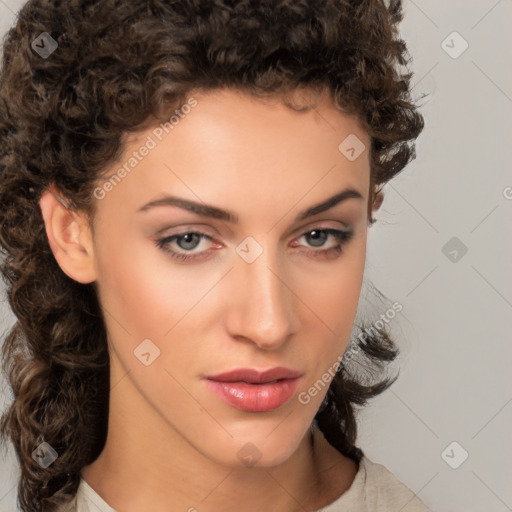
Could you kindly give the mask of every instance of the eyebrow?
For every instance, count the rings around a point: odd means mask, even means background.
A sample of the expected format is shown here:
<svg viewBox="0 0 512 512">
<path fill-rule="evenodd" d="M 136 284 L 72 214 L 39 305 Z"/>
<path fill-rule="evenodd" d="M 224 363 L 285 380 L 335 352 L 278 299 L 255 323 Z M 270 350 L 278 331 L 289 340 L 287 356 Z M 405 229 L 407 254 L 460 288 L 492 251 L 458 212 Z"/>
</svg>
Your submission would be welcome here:
<svg viewBox="0 0 512 512">
<path fill-rule="evenodd" d="M 232 212 L 213 206 L 173 196 L 165 195 L 164 197 L 147 203 L 140 208 L 137 212 L 143 212 L 155 207 L 164 206 L 175 206 L 199 215 L 213 218 L 233 223 L 238 223 L 238 216 Z M 323 212 L 350 198 L 364 199 L 360 192 L 352 188 L 346 188 L 333 196 L 301 212 L 295 217 L 295 222 Z"/>
</svg>

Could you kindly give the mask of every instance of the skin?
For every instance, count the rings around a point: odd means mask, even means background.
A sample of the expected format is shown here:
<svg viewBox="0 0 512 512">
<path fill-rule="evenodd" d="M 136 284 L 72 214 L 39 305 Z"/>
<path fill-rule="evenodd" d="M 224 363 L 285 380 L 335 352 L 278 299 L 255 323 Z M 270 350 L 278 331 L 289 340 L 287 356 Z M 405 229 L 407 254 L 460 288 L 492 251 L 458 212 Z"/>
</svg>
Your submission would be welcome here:
<svg viewBox="0 0 512 512">
<path fill-rule="evenodd" d="M 314 110 L 295 112 L 276 100 L 263 101 L 228 89 L 192 94 L 198 104 L 103 198 L 99 200 L 92 230 L 83 214 L 66 209 L 48 189 L 39 200 L 49 242 L 62 271 L 80 283 L 96 282 L 108 332 L 111 367 L 109 427 L 105 448 L 97 460 L 82 470 L 82 476 L 112 507 L 123 512 L 171 510 L 221 512 L 272 510 L 287 512 L 314 510 L 334 501 L 352 484 L 358 465 L 335 450 L 317 430 L 312 437 L 311 423 L 327 391 L 327 385 L 305 405 L 296 398 L 311 387 L 346 350 L 355 316 L 364 272 L 368 222 L 370 140 L 356 118 L 338 111 L 327 93 L 319 98 Z M 205 386 L 203 376 L 243 367 L 265 369 L 281 365 L 303 372 L 296 395 L 284 405 L 270 412 L 243 412 L 223 402 Z M 165 193 L 231 210 L 239 216 L 239 224 L 197 215 L 174 206 L 160 206 L 138 213 L 140 207 Z M 329 210 L 296 223 L 295 215 L 348 187 L 356 189 L 363 198 L 348 198 Z M 169 242 L 167 246 L 179 253 L 203 254 L 192 263 L 176 260 L 154 244 L 156 238 L 197 231 L 212 237 Z M 316 244 L 309 231 L 330 228 L 355 232 L 339 254 L 326 257 L 319 253 L 340 243 L 331 235 Z M 104 174 L 110 177 L 153 132 L 154 126 L 129 137 L 123 157 Z M 337 148 L 349 134 L 355 134 L 368 148 L 354 161 L 349 161 Z M 148 337 L 161 353 L 149 366 L 143 365 L 133 352 Z M 250 236 L 264 251 L 250 264 L 235 250 Z M 237 453 L 251 442 L 261 455 L 253 467 L 245 465 Z"/>
</svg>

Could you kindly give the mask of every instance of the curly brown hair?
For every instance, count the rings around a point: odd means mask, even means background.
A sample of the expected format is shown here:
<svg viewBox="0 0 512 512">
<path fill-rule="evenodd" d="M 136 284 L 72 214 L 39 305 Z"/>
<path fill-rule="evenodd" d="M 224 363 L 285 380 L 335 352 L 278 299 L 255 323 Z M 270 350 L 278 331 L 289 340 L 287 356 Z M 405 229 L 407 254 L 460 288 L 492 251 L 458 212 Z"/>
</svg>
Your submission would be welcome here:
<svg viewBox="0 0 512 512">
<path fill-rule="evenodd" d="M 38 201 L 43 191 L 54 185 L 72 208 L 94 218 L 93 187 L 100 174 L 123 153 L 126 132 L 138 131 L 151 120 L 162 120 L 194 90 L 230 87 L 258 97 L 280 97 L 290 108 L 289 92 L 307 89 L 331 91 L 337 108 L 356 114 L 371 138 L 369 221 L 373 225 L 372 208 L 380 189 L 415 157 L 414 141 L 423 129 L 423 119 L 410 97 L 409 55 L 397 27 L 403 16 L 400 0 L 377 0 L 213 0 L 29 0 L 4 40 L 0 88 L 0 240 L 4 257 L 2 269 L 10 305 L 18 320 L 4 339 L 1 363 L 15 395 L 0 423 L 1 440 L 12 442 L 21 468 L 17 500 L 23 512 L 51 511 L 77 494 L 81 469 L 95 460 L 105 445 L 109 402 L 109 359 L 104 319 L 94 283 L 81 284 L 68 277 L 57 264 L 48 241 Z M 385 390 L 397 377 L 370 382 L 351 372 L 348 363 L 340 365 L 315 420 L 328 441 L 345 455 L 359 462 L 363 453 L 356 445 L 356 407 Z M 399 352 L 385 329 L 378 329 L 360 345 L 360 354 L 375 377 Z M 43 440 L 55 449 L 59 458 L 43 469 L 31 455 Z M 52 55 L 40 56 L 32 43 L 44 32 L 58 44 Z"/>
</svg>

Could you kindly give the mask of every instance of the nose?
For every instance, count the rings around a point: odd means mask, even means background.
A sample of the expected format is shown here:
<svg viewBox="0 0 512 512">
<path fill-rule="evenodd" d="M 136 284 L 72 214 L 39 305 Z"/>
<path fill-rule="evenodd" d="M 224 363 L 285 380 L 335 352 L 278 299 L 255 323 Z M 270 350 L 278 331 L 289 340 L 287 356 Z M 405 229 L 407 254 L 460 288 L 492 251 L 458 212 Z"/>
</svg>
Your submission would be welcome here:
<svg viewBox="0 0 512 512">
<path fill-rule="evenodd" d="M 248 340 L 264 350 L 276 350 L 282 346 L 298 328 L 298 320 L 296 309 L 297 299 L 290 288 L 285 271 L 279 264 L 275 251 L 265 248 L 262 254 L 255 261 L 249 263 L 240 258 L 233 270 L 233 295 L 229 301 L 230 307 L 228 318 L 228 328 L 233 338 Z"/>
</svg>

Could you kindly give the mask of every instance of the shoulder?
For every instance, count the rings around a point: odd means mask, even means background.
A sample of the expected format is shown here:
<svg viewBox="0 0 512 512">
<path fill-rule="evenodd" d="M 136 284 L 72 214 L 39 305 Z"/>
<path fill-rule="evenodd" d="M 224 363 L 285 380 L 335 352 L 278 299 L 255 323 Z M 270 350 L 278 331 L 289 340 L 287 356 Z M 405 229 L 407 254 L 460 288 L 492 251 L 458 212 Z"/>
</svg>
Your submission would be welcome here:
<svg viewBox="0 0 512 512">
<path fill-rule="evenodd" d="M 71 500 L 66 503 L 59 505 L 55 510 L 55 512 L 77 512 L 77 496 L 75 495 Z"/>
<path fill-rule="evenodd" d="M 347 510 L 354 512 L 397 512 L 431 512 L 412 490 L 410 489 L 382 464 L 375 463 L 365 456 L 360 460 L 357 474 L 351 485 L 337 500 L 318 512 L 341 512 Z"/>
<path fill-rule="evenodd" d="M 109 506 L 82 477 L 76 494 L 70 501 L 56 509 L 55 512 L 117 512 L 113 508 Z"/>
<path fill-rule="evenodd" d="M 411 489 L 410 489 L 383 465 L 372 461 L 366 457 L 363 457 L 360 464 L 360 468 L 363 469 L 364 477 L 364 493 L 368 510 L 391 511 L 401 510 L 401 512 L 430 512 L 427 508 Z"/>
</svg>

